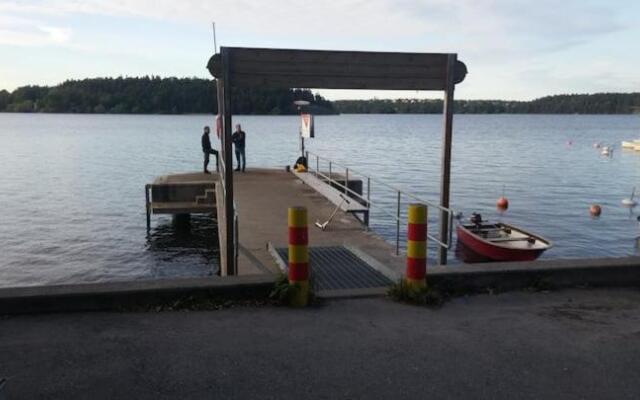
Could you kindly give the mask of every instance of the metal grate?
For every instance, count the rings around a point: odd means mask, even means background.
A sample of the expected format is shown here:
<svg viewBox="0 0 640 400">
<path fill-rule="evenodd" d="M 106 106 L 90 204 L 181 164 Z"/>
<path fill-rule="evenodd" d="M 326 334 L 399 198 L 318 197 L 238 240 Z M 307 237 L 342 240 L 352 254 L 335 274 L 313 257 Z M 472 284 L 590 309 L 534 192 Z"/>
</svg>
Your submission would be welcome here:
<svg viewBox="0 0 640 400">
<path fill-rule="evenodd" d="M 341 246 L 334 247 L 309 247 L 309 260 L 311 268 L 313 286 L 316 291 L 346 289 L 353 289 L 387 287 L 392 284 L 391 280 L 380 272 L 371 267 L 371 266 L 346 248 Z M 288 259 L 288 248 L 278 248 L 276 251 L 286 264 Z"/>
</svg>

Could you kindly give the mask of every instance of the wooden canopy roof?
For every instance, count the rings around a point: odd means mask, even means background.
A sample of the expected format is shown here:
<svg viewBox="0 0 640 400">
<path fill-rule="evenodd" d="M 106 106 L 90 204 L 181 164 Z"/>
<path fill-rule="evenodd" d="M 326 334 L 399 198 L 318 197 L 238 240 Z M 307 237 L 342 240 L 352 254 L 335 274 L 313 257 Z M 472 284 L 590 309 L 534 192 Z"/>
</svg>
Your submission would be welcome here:
<svg viewBox="0 0 640 400">
<path fill-rule="evenodd" d="M 447 70 L 454 70 L 453 82 L 457 84 L 463 81 L 467 72 L 465 64 L 455 58 L 456 54 L 438 53 L 411 53 L 303 50 L 227 47 L 222 47 L 220 53 L 212 56 L 208 63 L 207 67 L 212 75 L 219 79 L 223 78 L 223 68 L 228 68 L 228 82 L 235 87 L 259 86 L 289 88 L 369 89 L 390 90 L 445 90 L 447 85 Z M 452 59 L 452 55 L 454 65 L 448 66 Z"/>
</svg>

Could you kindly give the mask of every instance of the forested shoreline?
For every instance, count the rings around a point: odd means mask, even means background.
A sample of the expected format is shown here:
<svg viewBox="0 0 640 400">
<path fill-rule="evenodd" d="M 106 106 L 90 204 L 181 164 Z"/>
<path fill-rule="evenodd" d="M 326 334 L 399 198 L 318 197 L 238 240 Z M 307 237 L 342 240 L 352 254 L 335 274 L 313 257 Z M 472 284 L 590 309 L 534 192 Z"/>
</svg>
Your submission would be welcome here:
<svg viewBox="0 0 640 400">
<path fill-rule="evenodd" d="M 96 113 L 133 114 L 212 114 L 217 108 L 215 81 L 197 78 L 120 77 L 116 78 L 98 78 L 66 81 L 56 86 L 23 86 L 12 91 L 0 90 L 0 112 Z M 306 89 L 276 89 L 253 88 L 234 90 L 232 111 L 237 114 L 276 115 L 291 115 L 297 112 L 293 100 L 306 100 L 312 102 L 312 111 L 317 114 L 436 114 L 442 112 L 443 100 L 417 99 L 398 99 L 346 100 L 330 101 Z M 626 114 L 640 112 L 640 93 L 598 93 L 594 94 L 574 94 L 547 96 L 530 101 L 484 100 L 455 100 L 455 112 L 462 114 Z"/>
<path fill-rule="evenodd" d="M 455 112 L 461 114 L 627 114 L 640 112 L 640 93 L 600 93 L 596 94 L 580 94 L 547 96 L 530 101 L 482 100 L 456 100 L 454 106 Z M 409 99 L 401 99 L 391 100 L 375 99 L 373 100 L 343 100 L 333 102 L 336 109 L 341 113 L 372 114 L 425 114 L 442 113 L 443 100 Z"/>
<path fill-rule="evenodd" d="M 196 78 L 169 78 L 151 77 L 129 78 L 98 78 L 79 80 L 70 80 L 52 87 L 38 86 L 28 86 L 20 87 L 10 93 L 5 90 L 0 91 L 0 111 L 9 112 L 85 113 L 144 114 L 211 114 L 217 110 L 216 87 L 215 81 Z M 302 99 L 314 103 L 314 113 L 336 113 L 332 103 L 306 89 L 274 89 L 252 88 L 233 90 L 232 111 L 238 114 L 263 114 L 284 115 L 298 113 L 293 101 Z"/>
</svg>

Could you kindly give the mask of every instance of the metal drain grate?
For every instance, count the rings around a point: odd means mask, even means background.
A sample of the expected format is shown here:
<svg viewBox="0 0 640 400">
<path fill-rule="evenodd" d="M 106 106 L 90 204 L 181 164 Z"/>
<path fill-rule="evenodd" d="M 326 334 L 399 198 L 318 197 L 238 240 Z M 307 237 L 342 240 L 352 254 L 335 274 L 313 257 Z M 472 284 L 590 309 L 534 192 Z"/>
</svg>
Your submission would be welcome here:
<svg viewBox="0 0 640 400">
<path fill-rule="evenodd" d="M 367 263 L 346 248 L 341 246 L 334 247 L 309 247 L 309 259 L 315 291 L 346 289 L 357 289 L 387 287 L 392 284 L 391 280 L 380 272 L 373 268 Z M 288 248 L 278 248 L 276 251 L 286 265 L 288 258 Z"/>
</svg>

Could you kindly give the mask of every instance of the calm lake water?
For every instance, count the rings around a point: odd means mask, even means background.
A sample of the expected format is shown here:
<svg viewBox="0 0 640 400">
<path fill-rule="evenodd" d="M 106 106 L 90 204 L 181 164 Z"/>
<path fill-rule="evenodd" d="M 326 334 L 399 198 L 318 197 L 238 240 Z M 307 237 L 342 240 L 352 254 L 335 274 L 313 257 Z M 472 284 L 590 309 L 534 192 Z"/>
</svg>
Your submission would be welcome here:
<svg viewBox="0 0 640 400">
<path fill-rule="evenodd" d="M 172 226 L 170 218 L 154 218 L 151 236 L 146 235 L 143 186 L 161 174 L 201 169 L 200 133 L 204 124 L 212 124 L 212 116 L 161 116 L 0 114 L 0 252 L 0 286 L 13 286 L 213 275 L 217 269 L 216 230 L 208 218 L 196 218 L 187 232 Z M 620 150 L 620 141 L 640 137 L 640 118 L 636 116 L 459 115 L 455 117 L 452 180 L 452 207 L 468 215 L 474 210 L 486 217 L 520 225 L 553 240 L 555 245 L 543 258 L 560 258 L 637 255 L 637 215 L 619 204 L 640 182 L 640 154 Z M 308 141 L 308 148 L 434 202 L 438 202 L 442 120 L 440 115 L 346 115 L 316 117 L 316 138 Z M 298 117 L 237 116 L 233 123 L 241 123 L 247 133 L 248 167 L 281 167 L 294 161 L 298 152 Z M 373 209 L 372 227 L 390 241 L 395 240 L 395 223 L 379 209 Z M 373 201 L 394 211 L 396 199 L 392 191 L 373 185 Z M 597 141 L 616 145 L 613 158 L 604 158 L 591 146 Z M 510 199 L 510 208 L 503 216 L 495 212 L 495 201 L 503 192 Z M 604 206 L 600 219 L 590 219 L 588 209 L 591 202 Z M 430 230 L 436 231 L 437 214 L 432 211 Z"/>
</svg>

